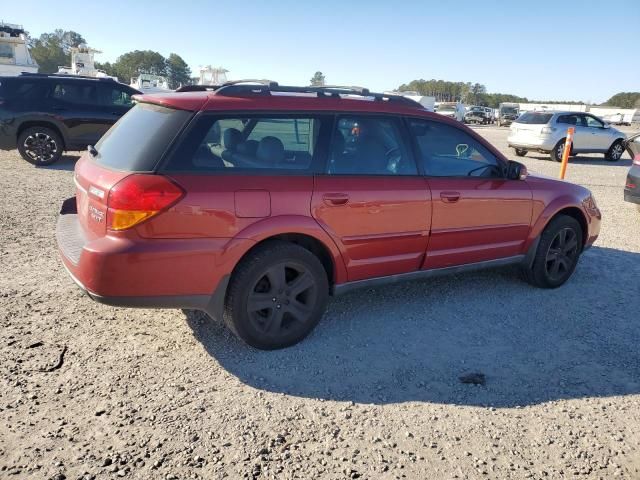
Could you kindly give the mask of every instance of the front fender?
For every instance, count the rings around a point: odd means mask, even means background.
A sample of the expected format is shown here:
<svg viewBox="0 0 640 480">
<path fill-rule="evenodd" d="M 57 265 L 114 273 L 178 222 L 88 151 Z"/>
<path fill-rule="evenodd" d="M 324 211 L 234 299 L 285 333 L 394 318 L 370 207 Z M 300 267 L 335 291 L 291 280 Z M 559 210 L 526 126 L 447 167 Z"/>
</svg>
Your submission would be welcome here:
<svg viewBox="0 0 640 480">
<path fill-rule="evenodd" d="M 594 221 L 586 211 L 582 203 L 582 199 L 570 194 L 565 194 L 554 198 L 550 203 L 545 205 L 538 201 L 538 204 L 534 206 L 534 211 L 537 207 L 540 209 L 538 215 L 533 217 L 535 219 L 528 239 L 525 246 L 527 248 L 535 242 L 551 219 L 561 211 L 567 208 L 579 209 L 588 227 Z M 590 232 L 584 232 L 586 235 Z"/>
</svg>

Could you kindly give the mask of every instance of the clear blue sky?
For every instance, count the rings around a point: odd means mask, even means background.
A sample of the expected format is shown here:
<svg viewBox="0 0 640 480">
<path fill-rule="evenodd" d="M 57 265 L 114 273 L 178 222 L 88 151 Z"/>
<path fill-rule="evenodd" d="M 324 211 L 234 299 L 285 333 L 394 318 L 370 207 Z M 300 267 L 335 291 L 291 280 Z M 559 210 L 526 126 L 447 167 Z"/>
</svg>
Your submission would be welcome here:
<svg viewBox="0 0 640 480">
<path fill-rule="evenodd" d="M 364 85 L 376 90 L 388 90 L 417 78 L 478 82 L 486 85 L 489 92 L 511 93 L 539 100 L 567 99 L 600 102 L 619 91 L 640 91 L 640 0 L 528 1 L 344 1 L 254 1 L 250 0 L 184 1 L 111 0 L 107 2 L 68 0 L 1 0 L 0 20 L 22 24 L 34 36 L 60 28 L 80 32 L 92 47 L 102 49 L 99 61 L 113 61 L 121 54 L 134 49 L 154 49 L 166 56 L 172 52 L 180 54 L 195 72 L 201 64 L 227 67 L 230 78 L 270 78 L 285 84 L 306 85 L 316 69 L 322 71 L 330 84 Z"/>
</svg>

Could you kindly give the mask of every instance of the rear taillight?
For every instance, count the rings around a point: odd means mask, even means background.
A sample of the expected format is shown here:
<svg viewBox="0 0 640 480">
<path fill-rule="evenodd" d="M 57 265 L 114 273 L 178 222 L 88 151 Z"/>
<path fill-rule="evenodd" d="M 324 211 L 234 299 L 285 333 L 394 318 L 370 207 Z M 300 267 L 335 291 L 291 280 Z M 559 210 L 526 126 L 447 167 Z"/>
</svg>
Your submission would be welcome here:
<svg viewBox="0 0 640 480">
<path fill-rule="evenodd" d="M 640 154 L 636 154 L 633 160 L 633 164 L 636 165 L 640 165 Z"/>
<path fill-rule="evenodd" d="M 130 228 L 156 215 L 172 206 L 184 196 L 185 191 L 165 176 L 142 174 L 133 174 L 120 181 L 110 190 L 107 205 L 107 225 L 109 229 L 118 231 Z"/>
<path fill-rule="evenodd" d="M 541 132 L 543 134 L 550 134 L 556 130 L 556 128 L 555 127 L 551 127 L 545 126 L 546 127 L 542 127 Z"/>
</svg>

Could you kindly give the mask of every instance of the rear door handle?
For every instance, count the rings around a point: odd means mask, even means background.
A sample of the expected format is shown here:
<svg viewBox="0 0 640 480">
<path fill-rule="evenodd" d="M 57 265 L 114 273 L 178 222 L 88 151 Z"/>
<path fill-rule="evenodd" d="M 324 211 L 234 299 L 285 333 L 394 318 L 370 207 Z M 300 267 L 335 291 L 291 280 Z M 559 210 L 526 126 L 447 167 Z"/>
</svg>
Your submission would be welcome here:
<svg viewBox="0 0 640 480">
<path fill-rule="evenodd" d="M 332 206 L 338 206 L 347 204 L 349 200 L 349 195 L 344 193 L 327 193 L 323 195 L 323 200 L 325 204 Z"/>
<path fill-rule="evenodd" d="M 457 202 L 460 198 L 460 193 L 458 192 L 449 191 L 445 191 L 440 193 L 440 196 L 441 200 L 447 203 L 452 203 Z"/>
</svg>

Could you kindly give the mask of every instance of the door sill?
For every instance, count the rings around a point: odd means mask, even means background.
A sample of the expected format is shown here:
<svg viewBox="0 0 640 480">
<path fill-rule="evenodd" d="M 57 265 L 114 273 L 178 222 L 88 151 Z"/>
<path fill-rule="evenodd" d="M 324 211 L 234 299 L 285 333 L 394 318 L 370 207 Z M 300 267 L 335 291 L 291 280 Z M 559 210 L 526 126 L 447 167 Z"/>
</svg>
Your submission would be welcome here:
<svg viewBox="0 0 640 480">
<path fill-rule="evenodd" d="M 332 289 L 332 295 L 337 296 L 342 295 L 357 289 L 364 288 L 372 288 L 384 285 L 397 283 L 414 280 L 425 279 L 437 276 L 456 273 L 461 273 L 489 268 L 499 267 L 520 264 L 524 263 L 526 255 L 518 255 L 509 257 L 467 264 L 441 268 L 415 271 L 399 274 L 360 280 L 334 285 Z"/>
</svg>

